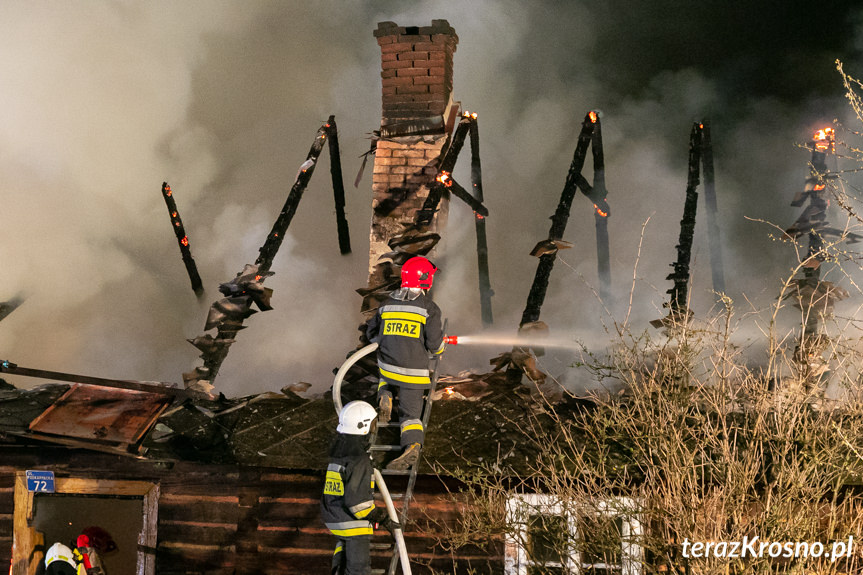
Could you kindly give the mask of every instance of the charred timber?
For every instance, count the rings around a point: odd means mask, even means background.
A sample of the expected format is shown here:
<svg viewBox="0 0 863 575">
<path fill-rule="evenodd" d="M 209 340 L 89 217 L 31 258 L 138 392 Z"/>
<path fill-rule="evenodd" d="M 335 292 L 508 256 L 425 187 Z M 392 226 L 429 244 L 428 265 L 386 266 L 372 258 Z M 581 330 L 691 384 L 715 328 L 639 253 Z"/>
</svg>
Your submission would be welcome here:
<svg viewBox="0 0 863 575">
<path fill-rule="evenodd" d="M 679 241 L 677 247 L 678 256 L 676 262 L 672 264 L 674 271 L 665 278 L 673 281 L 673 287 L 666 292 L 671 295 L 669 305 L 672 315 L 676 315 L 687 312 L 687 306 L 691 256 L 697 208 L 700 160 L 701 150 L 701 129 L 697 123 L 692 128 L 690 139 L 688 174 L 684 212 L 680 224 Z"/>
<path fill-rule="evenodd" d="M 463 118 L 459 124 L 445 149 L 438 168 L 438 173 L 451 175 L 468 133 L 470 123 Z M 416 222 L 417 226 L 425 227 L 430 226 L 447 186 L 437 178 L 429 189 L 429 193 L 422 207 L 417 213 Z"/>
<path fill-rule="evenodd" d="M 474 211 L 477 243 L 478 277 L 479 283 L 481 318 L 484 327 L 493 326 L 492 299 L 493 293 L 490 283 L 487 237 L 486 233 L 485 216 Z M 478 120 L 474 117 L 470 123 L 471 169 L 471 180 L 473 191 L 473 195 L 480 204 L 484 201 L 479 145 Z"/>
<path fill-rule="evenodd" d="M 562 239 L 568 221 L 573 200 L 578 187 L 578 183 L 582 176 L 582 171 L 595 124 L 591 120 L 588 114 L 584 120 L 577 144 L 557 209 L 552 217 L 552 223 L 547 239 L 552 242 Z M 556 258 L 556 250 L 541 256 L 520 324 L 520 326 L 539 320 L 541 308 L 547 292 L 549 278 Z"/>
<path fill-rule="evenodd" d="M 0 372 L 18 376 L 69 382 L 90 385 L 146 392 L 167 395 L 180 398 L 193 398 L 212 399 L 208 394 L 197 393 L 193 391 L 172 387 L 173 384 L 159 384 L 128 380 L 117 380 L 60 372 L 21 367 L 14 363 L 0 360 Z"/>
<path fill-rule="evenodd" d="M 183 225 L 171 188 L 167 182 L 163 182 L 162 189 L 162 194 L 167 206 L 173 228 L 177 239 L 183 261 L 190 279 L 192 288 L 195 294 L 199 297 L 203 295 L 204 291 L 201 278 L 200 277 L 194 260 L 191 254 L 190 244 Z"/>
<path fill-rule="evenodd" d="M 25 301 L 22 295 L 17 295 L 9 300 L 4 302 L 0 302 L 0 322 L 4 319 L 16 309 Z"/>
<path fill-rule="evenodd" d="M 604 155 L 602 141 L 601 122 L 598 115 L 595 114 L 589 118 L 595 119 L 591 147 L 594 165 L 594 174 L 593 193 L 586 195 L 594 202 L 597 251 L 597 260 L 600 298 L 608 305 L 611 301 L 611 286 L 610 253 L 607 220 L 609 212 L 607 205 L 607 192 L 605 184 L 605 178 Z M 601 200 L 602 206 L 597 200 Z"/>
<path fill-rule="evenodd" d="M 289 226 L 296 212 L 299 203 L 313 173 L 327 136 L 328 129 L 325 123 L 318 129 L 317 134 L 308 154 L 305 162 L 301 165 L 287 199 L 275 223 L 264 244 L 260 249 L 260 254 L 255 263 L 262 273 L 270 270 L 274 258 L 283 240 Z"/>
<path fill-rule="evenodd" d="M 205 326 L 205 332 L 216 327 L 217 333 L 215 338 L 208 334 L 199 336 L 189 341 L 202 352 L 203 365 L 182 375 L 187 388 L 196 387 L 208 391 L 219 371 L 238 332 L 246 327 L 242 324 L 247 318 L 258 311 L 251 308 L 254 303 L 262 312 L 272 309 L 270 305 L 271 290 L 262 286 L 263 280 L 272 274 L 270 268 L 286 233 L 313 172 L 326 140 L 329 127 L 325 123 L 319 129 L 305 161 L 301 165 L 287 199 L 272 229 L 260 250 L 255 264 L 246 266 L 233 280 L 219 285 L 219 290 L 225 296 L 211 305 Z"/>
<path fill-rule="evenodd" d="M 452 178 L 448 178 L 447 183 L 444 187 L 448 188 L 453 195 L 467 203 L 477 216 L 484 218 L 488 217 L 489 213 L 488 209 L 479 201 Z"/>
<path fill-rule="evenodd" d="M 721 294 L 725 293 L 724 269 L 722 252 L 720 227 L 718 221 L 718 213 L 715 186 L 714 168 L 712 142 L 709 122 L 705 120 L 701 125 L 701 164 L 703 169 L 704 185 L 704 197 L 707 214 L 707 220 L 709 237 L 711 270 L 714 293 Z"/>
<path fill-rule="evenodd" d="M 351 249 L 348 223 L 345 214 L 345 195 L 340 156 L 337 127 L 334 116 L 332 114 L 327 121 L 327 132 L 330 157 L 330 168 L 333 186 L 339 246 L 341 255 L 351 254 Z"/>
</svg>

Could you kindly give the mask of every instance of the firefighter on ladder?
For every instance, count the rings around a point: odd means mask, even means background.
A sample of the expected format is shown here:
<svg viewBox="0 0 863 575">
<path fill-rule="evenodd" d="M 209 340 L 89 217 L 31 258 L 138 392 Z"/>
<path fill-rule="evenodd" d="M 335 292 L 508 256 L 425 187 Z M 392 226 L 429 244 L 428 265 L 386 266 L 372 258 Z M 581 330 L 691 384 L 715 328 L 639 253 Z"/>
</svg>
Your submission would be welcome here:
<svg viewBox="0 0 863 575">
<path fill-rule="evenodd" d="M 372 462 L 367 450 L 370 432 L 378 414 L 371 405 L 362 401 L 352 401 L 344 406 L 339 415 L 338 433 L 330 446 L 329 459 L 321 505 L 322 518 L 327 527 L 338 539 L 332 561 L 332 575 L 370 575 L 370 542 L 374 527 L 379 523 L 391 532 L 401 525 L 389 519 L 385 508 L 376 508 L 373 496 L 374 486 Z"/>
<path fill-rule="evenodd" d="M 406 470 L 416 464 L 424 438 L 424 431 L 421 419 L 424 391 L 430 387 L 429 354 L 442 354 L 445 346 L 440 309 L 428 296 L 437 267 L 426 258 L 417 256 L 407 260 L 401 268 L 401 288 L 396 290 L 384 301 L 368 324 L 366 334 L 370 341 L 379 343 L 377 354 L 380 377 L 378 390 L 379 422 L 390 421 L 393 404 L 393 387 L 398 389 L 401 455 L 387 465 L 387 469 Z"/>
</svg>

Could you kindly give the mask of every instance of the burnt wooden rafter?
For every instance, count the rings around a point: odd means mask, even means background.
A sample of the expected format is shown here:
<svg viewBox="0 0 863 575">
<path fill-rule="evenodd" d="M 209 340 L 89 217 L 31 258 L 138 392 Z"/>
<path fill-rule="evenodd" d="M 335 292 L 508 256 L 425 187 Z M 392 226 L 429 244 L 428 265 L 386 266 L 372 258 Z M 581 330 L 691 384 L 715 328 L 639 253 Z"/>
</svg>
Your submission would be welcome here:
<svg viewBox="0 0 863 575">
<path fill-rule="evenodd" d="M 491 299 L 493 292 L 490 285 L 488 258 L 488 249 L 485 220 L 486 216 L 479 213 L 475 210 L 475 222 L 477 241 L 478 274 L 480 297 L 481 318 L 484 327 L 490 327 L 493 323 L 493 317 Z M 480 160 L 478 125 L 478 119 L 475 114 L 471 115 L 470 130 L 471 164 L 471 179 L 473 190 L 473 195 L 480 204 L 484 201 L 482 183 L 482 172 Z"/>
<path fill-rule="evenodd" d="M 477 239 L 477 252 L 481 314 L 483 325 L 487 327 L 492 325 L 493 319 L 491 300 L 493 293 L 490 284 L 488 261 L 488 250 L 485 223 L 490 211 L 484 205 L 479 149 L 478 116 L 465 111 L 443 154 L 439 164 L 438 175 L 430 189 L 422 209 L 417 212 L 416 226 L 422 228 L 430 225 L 445 191 L 449 192 L 466 203 L 474 211 Z M 471 154 L 471 181 L 473 193 L 466 190 L 451 176 L 468 134 L 470 136 Z"/>
<path fill-rule="evenodd" d="M 724 276 L 724 270 L 720 228 L 718 220 L 718 214 L 715 184 L 712 141 L 709 122 L 705 120 L 700 124 L 702 132 L 701 145 L 701 159 L 704 183 L 704 197 L 707 215 L 708 232 L 709 236 L 711 271 L 714 291 L 718 294 L 723 294 L 726 290 Z"/>
<path fill-rule="evenodd" d="M 183 225 L 171 188 L 166 181 L 162 183 L 162 194 L 166 204 L 170 217 L 173 229 L 177 239 L 183 261 L 190 279 L 193 291 L 199 297 L 203 295 L 204 291 L 201 278 L 198 272 L 196 264 L 192 256 L 191 251 L 190 244 Z"/>
<path fill-rule="evenodd" d="M 698 187 L 701 183 L 702 171 L 704 179 L 704 193 L 707 212 L 711 267 L 714 292 L 719 296 L 725 292 L 725 288 L 715 189 L 712 146 L 709 123 L 704 121 L 693 123 L 690 136 L 687 184 L 683 216 L 680 223 L 679 241 L 676 247 L 678 256 L 675 262 L 670 264 L 674 271 L 665 278 L 673 282 L 672 286 L 667 292 L 670 300 L 664 304 L 669 310 L 669 316 L 649 322 L 655 327 L 672 327 L 684 324 L 693 314 L 688 308 L 689 290 L 691 275 L 690 263 L 698 203 Z"/>
<path fill-rule="evenodd" d="M 579 188 L 594 204 L 595 211 L 594 213 L 596 233 L 597 253 L 597 263 L 600 298 L 605 302 L 611 302 L 611 288 L 610 252 L 608 232 L 608 223 L 609 209 L 607 203 L 605 181 L 604 153 L 602 142 L 601 121 L 598 115 L 594 113 L 594 117 L 589 115 L 595 124 L 593 131 L 591 149 L 593 156 L 594 180 L 593 188 L 589 193 L 581 184 L 583 177 L 579 180 Z"/>
<path fill-rule="evenodd" d="M 557 241 L 562 240 L 569 218 L 572 204 L 577 190 L 581 187 L 584 194 L 590 197 L 594 192 L 582 175 L 582 171 L 589 146 L 591 145 L 595 124 L 596 115 L 587 114 L 584 119 L 576 147 L 556 211 L 551 218 L 552 222 L 549 232 L 547 241 L 553 244 Z M 557 249 L 551 249 L 539 256 L 539 262 L 522 316 L 520 326 L 538 321 L 547 291 L 549 279 L 556 257 Z"/>
<path fill-rule="evenodd" d="M 700 182 L 700 168 L 702 132 L 697 122 L 692 128 L 690 136 L 688 174 L 683 216 L 680 223 L 679 241 L 676 247 L 678 255 L 676 260 L 672 265 L 674 271 L 665 278 L 673 281 L 673 286 L 667 292 L 670 296 L 668 307 L 673 315 L 686 313 L 687 308 L 691 255 L 696 217 L 698 196 L 697 187 Z"/>
<path fill-rule="evenodd" d="M 445 151 L 438 166 L 438 176 L 432 186 L 421 210 L 417 212 L 416 221 L 417 226 L 429 226 L 438 208 L 441 199 L 447 187 L 446 183 L 448 178 L 450 179 L 458 157 L 469 131 L 469 122 L 463 119 L 458 125 L 454 133 L 450 138 L 449 143 L 444 146 Z"/>
<path fill-rule="evenodd" d="M 333 187 L 339 245 L 341 255 L 351 254 L 350 238 L 348 224 L 345 214 L 345 194 L 341 166 L 337 127 L 334 115 L 331 115 L 326 123 L 330 158 L 330 168 Z"/>
<path fill-rule="evenodd" d="M 344 195 L 336 127 L 334 116 L 330 116 L 328 121 L 319 128 L 305 160 L 301 165 L 284 205 L 264 243 L 254 264 L 248 264 L 231 281 L 220 284 L 219 289 L 224 297 L 211 305 L 204 330 L 217 329 L 217 335 L 203 334 L 189 341 L 201 351 L 202 365 L 182 376 L 187 387 L 197 387 L 208 392 L 239 330 L 245 329 L 244 320 L 256 312 L 252 304 L 262 311 L 270 310 L 271 289 L 263 287 L 263 281 L 274 273 L 270 271 L 274 259 L 281 245 L 316 166 L 325 142 L 330 139 L 331 170 L 336 208 L 340 250 L 342 254 L 350 253 L 348 229 L 344 213 Z"/>
</svg>

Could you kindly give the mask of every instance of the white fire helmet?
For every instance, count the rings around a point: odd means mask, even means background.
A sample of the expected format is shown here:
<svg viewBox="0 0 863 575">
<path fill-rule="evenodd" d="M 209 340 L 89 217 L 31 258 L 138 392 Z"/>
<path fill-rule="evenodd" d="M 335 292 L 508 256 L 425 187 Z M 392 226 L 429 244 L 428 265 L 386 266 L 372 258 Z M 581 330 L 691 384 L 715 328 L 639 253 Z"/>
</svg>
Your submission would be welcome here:
<svg viewBox="0 0 863 575">
<path fill-rule="evenodd" d="M 371 405 L 363 401 L 352 401 L 345 405 L 342 409 L 339 415 L 339 424 L 336 430 L 340 433 L 351 435 L 366 435 L 370 432 L 372 424 L 377 419 L 377 412 Z"/>
<path fill-rule="evenodd" d="M 60 542 L 56 542 L 50 547 L 45 556 L 46 574 L 53 575 L 75 575 L 77 571 L 76 564 L 73 554 L 70 548 Z"/>
</svg>

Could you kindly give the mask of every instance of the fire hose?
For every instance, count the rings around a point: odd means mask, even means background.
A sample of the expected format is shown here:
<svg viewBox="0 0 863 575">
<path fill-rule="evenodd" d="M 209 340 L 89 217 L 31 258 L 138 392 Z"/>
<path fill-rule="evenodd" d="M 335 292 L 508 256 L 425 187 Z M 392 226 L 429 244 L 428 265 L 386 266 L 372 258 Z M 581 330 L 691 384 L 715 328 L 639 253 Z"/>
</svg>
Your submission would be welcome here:
<svg viewBox="0 0 863 575">
<path fill-rule="evenodd" d="M 335 376 L 332 391 L 336 412 L 340 413 L 342 408 L 341 393 L 341 384 L 346 373 L 358 360 L 378 349 L 378 343 L 372 343 L 351 355 L 342 365 Z M 373 469 L 374 477 L 385 503 L 390 520 L 398 524 L 399 519 L 383 476 L 377 468 Z M 411 575 L 411 571 L 403 534 L 402 528 L 393 528 L 393 534 L 399 554 L 403 575 Z"/>
</svg>

